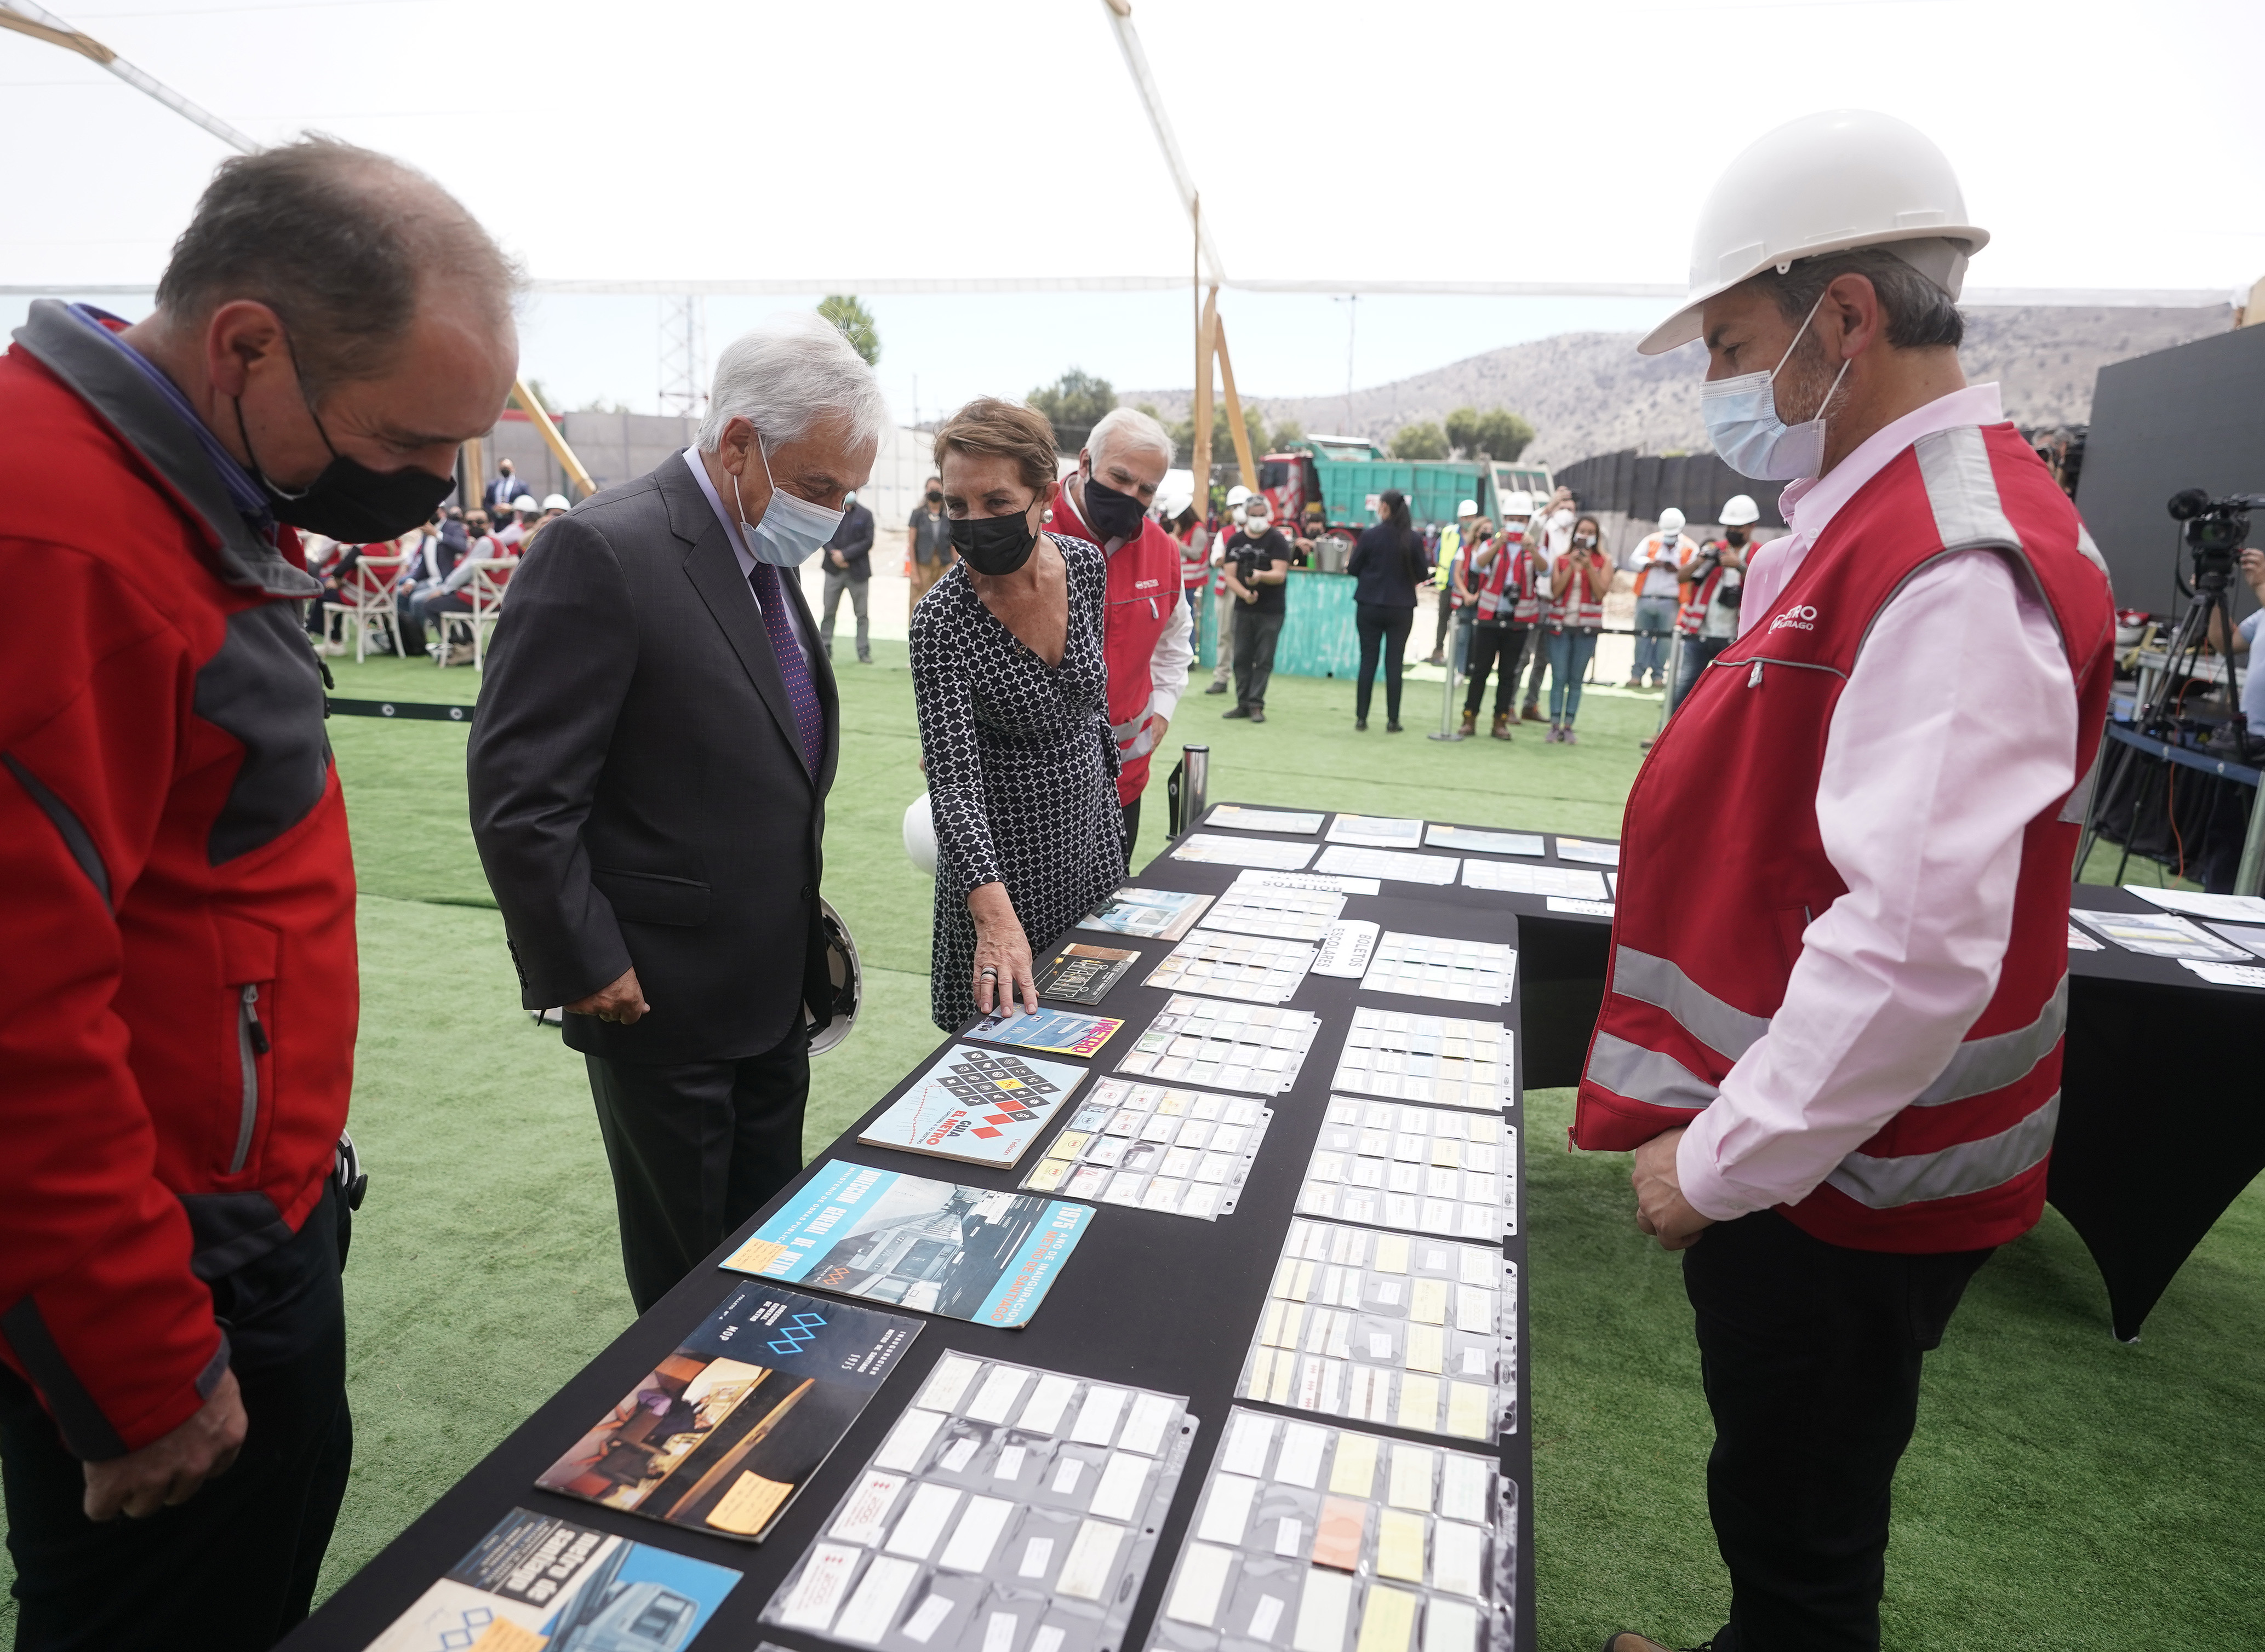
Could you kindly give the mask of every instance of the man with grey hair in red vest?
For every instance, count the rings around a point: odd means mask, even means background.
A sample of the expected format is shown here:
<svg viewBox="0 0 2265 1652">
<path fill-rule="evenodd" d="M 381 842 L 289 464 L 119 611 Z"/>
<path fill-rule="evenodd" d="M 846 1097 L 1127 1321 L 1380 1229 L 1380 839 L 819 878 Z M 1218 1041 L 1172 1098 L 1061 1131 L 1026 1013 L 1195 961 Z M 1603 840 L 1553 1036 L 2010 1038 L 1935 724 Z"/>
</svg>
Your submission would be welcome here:
<svg viewBox="0 0 2265 1652">
<path fill-rule="evenodd" d="M 1968 257 L 1982 246 L 1947 159 L 1922 134 L 1884 115 L 1838 110 L 1766 134 L 1730 164 L 1701 213 L 1688 303 L 1643 341 L 1650 353 L 1703 338 L 1711 362 L 1701 403 L 1715 447 L 1743 475 L 1781 483 L 1788 533 L 1753 559 L 1735 638 L 1690 685 L 1629 795 L 1607 989 L 1578 1095 L 1577 1146 L 1634 1152 L 1639 1228 L 1681 1252 L 1716 1438 L 1708 1463 L 1709 1508 L 1732 1592 L 1715 1652 L 1876 1649 L 1892 1478 L 1914 1427 L 1921 1365 L 1990 1252 L 2039 1219 L 2059 1094 L 2071 864 L 2109 690 L 2113 613 L 2106 571 L 2067 499 L 2000 411 L 1997 386 L 1965 384 L 1956 299 Z M 1687 877 L 1688 823 L 1704 818 L 1740 852 Z M 1658 1641 L 1622 1632 L 1606 1652 L 1654 1652 Z"/>
</svg>

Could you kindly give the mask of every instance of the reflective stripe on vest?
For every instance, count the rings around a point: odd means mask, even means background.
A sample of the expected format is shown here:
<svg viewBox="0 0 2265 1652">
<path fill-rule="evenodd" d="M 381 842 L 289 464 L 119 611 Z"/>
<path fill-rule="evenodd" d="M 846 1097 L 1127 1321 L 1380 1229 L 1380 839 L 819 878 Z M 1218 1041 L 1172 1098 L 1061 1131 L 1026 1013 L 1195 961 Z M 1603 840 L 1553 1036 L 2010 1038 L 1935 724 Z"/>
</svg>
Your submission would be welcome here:
<svg viewBox="0 0 2265 1652">
<path fill-rule="evenodd" d="M 1744 1057 L 1770 1030 L 1771 1019 L 1738 1009 L 1700 986 L 1671 961 L 1622 946 L 1614 950 L 1613 993 L 1661 1008 L 1686 1035 L 1732 1064 Z M 2025 1077 L 2057 1046 L 2065 1032 L 2068 987 L 2065 972 L 2038 1017 L 2024 1027 L 1960 1043 L 1940 1075 L 1910 1104 L 1936 1107 L 2004 1089 Z M 1693 1073 L 1673 1056 L 1599 1031 L 1584 1075 L 1620 1096 L 1653 1105 L 1685 1109 L 1705 1107 L 1718 1093 L 1717 1086 Z"/>
<path fill-rule="evenodd" d="M 2039 1164 L 2050 1153 L 2055 1136 L 2061 1093 L 2057 1089 L 2046 1103 L 1998 1134 L 1948 1146 L 1930 1153 L 1890 1158 L 1852 1153 L 1827 1176 L 1825 1183 L 1870 1209 L 1879 1210 L 1980 1193 L 2001 1185 Z"/>
</svg>

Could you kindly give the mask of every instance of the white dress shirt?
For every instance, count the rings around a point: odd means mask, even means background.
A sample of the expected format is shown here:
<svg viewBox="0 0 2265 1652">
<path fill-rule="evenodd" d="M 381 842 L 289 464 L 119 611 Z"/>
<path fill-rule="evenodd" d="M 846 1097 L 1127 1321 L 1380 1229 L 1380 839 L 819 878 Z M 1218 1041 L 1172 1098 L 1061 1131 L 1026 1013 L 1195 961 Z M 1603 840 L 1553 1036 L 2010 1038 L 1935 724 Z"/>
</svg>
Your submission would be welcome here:
<svg viewBox="0 0 2265 1652">
<path fill-rule="evenodd" d="M 681 456 L 726 532 L 744 581 L 750 581 L 758 560 L 748 547 L 738 519 L 726 509 L 706 469 L 696 447 L 688 447 Z M 789 623 L 808 669 L 813 658 L 812 644 L 795 605 L 790 600 L 786 604 Z M 781 567 L 777 570 L 782 582 L 799 582 L 799 569 Z M 761 613 L 761 603 L 749 582 L 749 593 Z"/>
<path fill-rule="evenodd" d="M 1848 891 L 1811 921 L 1770 1030 L 1740 1059 L 1679 1144 L 1678 1171 L 1685 1197 L 1701 1214 L 1720 1221 L 1802 1198 L 1938 1077 L 1995 990 L 2010 932 L 2022 834 L 2029 821 L 2073 787 L 2079 714 L 2074 681 L 2049 610 L 1997 553 L 1975 550 L 1938 560 L 1884 606 L 1836 703 L 1829 725 L 1816 806 L 1824 852 Z M 1756 553 L 1740 613 L 1742 630 L 1766 617 L 1832 518 L 1861 485 L 1920 437 L 1942 429 L 1999 422 L 1999 389 L 1992 383 L 1946 395 L 1877 432 L 1822 478 L 1794 483 L 1781 498 L 1791 532 Z"/>
</svg>

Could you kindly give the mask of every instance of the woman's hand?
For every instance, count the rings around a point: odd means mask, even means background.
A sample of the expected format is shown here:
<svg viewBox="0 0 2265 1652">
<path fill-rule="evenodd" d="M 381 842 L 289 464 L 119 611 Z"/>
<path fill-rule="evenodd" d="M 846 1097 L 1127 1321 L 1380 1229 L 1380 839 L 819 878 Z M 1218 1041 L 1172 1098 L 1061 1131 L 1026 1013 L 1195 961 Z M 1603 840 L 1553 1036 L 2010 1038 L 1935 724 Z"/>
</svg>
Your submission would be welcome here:
<svg viewBox="0 0 2265 1652">
<path fill-rule="evenodd" d="M 995 1008 L 1008 1014 L 1016 1015 L 1018 993 L 1030 1015 L 1039 1010 L 1030 946 L 1002 883 L 994 881 L 971 890 L 966 900 L 976 928 L 972 986 L 977 1009 L 987 1015 Z"/>
</svg>

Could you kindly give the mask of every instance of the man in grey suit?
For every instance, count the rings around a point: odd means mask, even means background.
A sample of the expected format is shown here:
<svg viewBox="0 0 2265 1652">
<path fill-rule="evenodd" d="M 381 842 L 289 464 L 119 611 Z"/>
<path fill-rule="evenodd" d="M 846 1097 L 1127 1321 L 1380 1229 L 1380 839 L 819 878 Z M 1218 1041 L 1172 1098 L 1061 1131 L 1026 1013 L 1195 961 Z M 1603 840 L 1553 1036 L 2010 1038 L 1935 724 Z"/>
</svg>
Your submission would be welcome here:
<svg viewBox="0 0 2265 1652">
<path fill-rule="evenodd" d="M 472 826 L 530 1010 L 564 1004 L 566 1043 L 584 1054 L 617 1197 L 625 1269 L 637 1309 L 645 1310 L 797 1172 L 808 1074 L 806 1008 L 824 1020 L 832 997 L 819 904 L 825 797 L 835 768 L 838 721 L 834 680 L 795 571 L 838 528 L 843 497 L 867 481 L 887 409 L 872 374 L 839 332 L 814 316 L 781 317 L 724 349 L 696 444 L 637 481 L 598 494 L 547 528 L 516 573 L 491 651 L 469 758 Z"/>
</svg>

